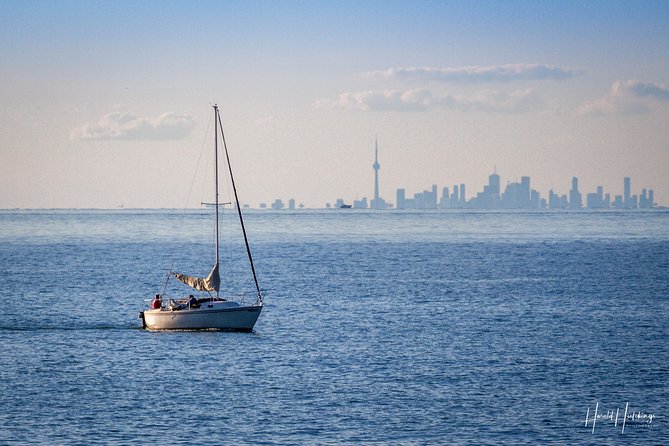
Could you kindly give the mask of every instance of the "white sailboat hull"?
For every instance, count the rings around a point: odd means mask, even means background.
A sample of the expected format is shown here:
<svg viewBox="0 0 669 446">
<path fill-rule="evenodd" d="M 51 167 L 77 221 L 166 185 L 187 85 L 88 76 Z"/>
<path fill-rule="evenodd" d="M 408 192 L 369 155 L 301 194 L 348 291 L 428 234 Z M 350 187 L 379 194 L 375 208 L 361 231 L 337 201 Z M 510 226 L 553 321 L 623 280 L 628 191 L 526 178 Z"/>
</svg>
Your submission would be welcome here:
<svg viewBox="0 0 669 446">
<path fill-rule="evenodd" d="M 262 305 L 242 306 L 234 302 L 216 302 L 211 305 L 205 303 L 199 308 L 192 309 L 172 310 L 165 308 L 145 311 L 139 314 L 145 328 L 151 330 L 202 330 L 206 329 L 251 332 L 262 310 Z"/>
</svg>

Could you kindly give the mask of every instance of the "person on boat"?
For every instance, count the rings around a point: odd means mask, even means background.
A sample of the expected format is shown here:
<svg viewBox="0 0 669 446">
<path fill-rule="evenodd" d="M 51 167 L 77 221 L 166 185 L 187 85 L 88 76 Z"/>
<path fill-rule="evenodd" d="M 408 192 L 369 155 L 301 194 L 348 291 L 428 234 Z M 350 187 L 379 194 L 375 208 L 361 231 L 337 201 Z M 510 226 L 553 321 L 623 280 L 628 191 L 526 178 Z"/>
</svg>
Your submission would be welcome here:
<svg viewBox="0 0 669 446">
<path fill-rule="evenodd" d="M 151 308 L 154 309 L 160 309 L 162 305 L 162 303 L 161 298 L 159 294 L 156 294 L 151 304 Z"/>
<path fill-rule="evenodd" d="M 192 308 L 199 308 L 199 304 L 197 299 L 192 295 L 189 295 L 188 302 L 189 307 Z"/>
</svg>

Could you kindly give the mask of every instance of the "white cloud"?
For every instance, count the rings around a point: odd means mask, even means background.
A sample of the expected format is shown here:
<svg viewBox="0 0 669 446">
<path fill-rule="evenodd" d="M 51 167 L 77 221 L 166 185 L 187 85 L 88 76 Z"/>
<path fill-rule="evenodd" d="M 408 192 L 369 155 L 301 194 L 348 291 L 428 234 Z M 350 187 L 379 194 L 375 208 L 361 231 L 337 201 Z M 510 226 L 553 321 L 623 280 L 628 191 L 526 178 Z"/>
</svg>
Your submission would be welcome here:
<svg viewBox="0 0 669 446">
<path fill-rule="evenodd" d="M 363 111 L 379 111 L 420 112 L 432 109 L 449 109 L 467 112 L 506 113 L 520 113 L 544 108 L 544 102 L 532 89 L 518 90 L 510 92 L 483 91 L 472 97 L 458 96 L 447 94 L 434 94 L 430 91 L 425 89 L 395 90 L 348 92 L 342 93 L 335 99 L 323 99 L 314 104 L 318 107 L 328 107 L 352 109 L 357 109 Z"/>
<path fill-rule="evenodd" d="M 372 71 L 364 74 L 368 76 L 405 80 L 420 81 L 458 82 L 463 83 L 486 82 L 504 82 L 522 80 L 563 80 L 580 74 L 580 70 L 549 65 L 535 64 L 508 64 L 504 65 L 454 67 L 450 68 L 417 67 L 401 68 L 392 68 L 381 71 Z"/>
<path fill-rule="evenodd" d="M 669 87 L 662 85 L 650 83 L 645 83 L 634 79 L 626 81 L 617 81 L 612 84 L 611 91 L 607 95 L 600 99 L 586 103 L 579 107 L 577 112 L 582 115 L 636 114 L 651 112 L 651 106 L 657 102 L 669 102 Z"/>
<path fill-rule="evenodd" d="M 194 119 L 190 116 L 171 113 L 164 113 L 154 118 L 140 118 L 130 113 L 122 112 L 112 112 L 102 117 L 96 122 L 87 123 L 80 127 L 74 129 L 70 134 L 72 140 L 171 140 L 182 139 L 189 135 L 194 127 Z"/>
<path fill-rule="evenodd" d="M 329 106 L 340 108 L 358 109 L 364 111 L 424 111 L 435 105 L 436 98 L 427 90 L 410 90 L 406 91 L 390 90 L 383 91 L 370 91 L 348 92 L 342 93 L 334 100 L 330 100 L 326 99 L 319 101 L 318 105 Z"/>
</svg>

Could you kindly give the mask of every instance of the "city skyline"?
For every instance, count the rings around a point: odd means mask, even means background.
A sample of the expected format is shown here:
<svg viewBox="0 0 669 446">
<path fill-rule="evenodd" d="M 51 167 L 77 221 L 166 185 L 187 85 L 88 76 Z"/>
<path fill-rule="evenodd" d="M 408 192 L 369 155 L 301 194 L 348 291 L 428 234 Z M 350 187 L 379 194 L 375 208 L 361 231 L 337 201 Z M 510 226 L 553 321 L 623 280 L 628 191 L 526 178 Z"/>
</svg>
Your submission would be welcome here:
<svg viewBox="0 0 669 446">
<path fill-rule="evenodd" d="M 432 184 L 431 188 L 415 193 L 409 198 L 405 188 L 401 187 L 396 190 L 395 203 L 390 202 L 379 195 L 379 172 L 380 168 L 378 144 L 378 137 L 375 137 L 374 147 L 373 180 L 373 199 L 369 202 L 366 196 L 349 201 L 338 197 L 333 204 L 327 202 L 324 208 L 383 209 L 542 209 L 648 209 L 662 206 L 656 202 L 653 189 L 641 188 L 639 194 L 634 194 L 630 177 L 623 177 L 623 192 L 619 194 L 604 193 L 604 187 L 598 185 L 595 192 L 585 192 L 579 189 L 579 178 L 571 177 L 571 189 L 565 194 L 551 188 L 546 196 L 531 186 L 531 176 L 522 176 L 519 182 L 508 180 L 504 189 L 501 188 L 501 177 L 497 172 L 497 166 L 488 177 L 488 184 L 483 186 L 483 190 L 468 198 L 466 183 L 454 184 L 451 190 L 448 185 L 443 187 L 439 196 L 437 184 Z M 279 197 L 269 207 L 266 203 L 260 203 L 259 209 L 271 208 L 277 211 L 287 207 Z M 287 208 L 292 210 L 306 207 L 301 203 L 297 207 L 295 199 L 291 197 Z"/>
<path fill-rule="evenodd" d="M 0 2 L 0 46 L 4 58 L 0 68 L 0 208 L 195 208 L 212 193 L 193 176 L 211 164 L 201 149 L 210 124 L 210 106 L 218 102 L 241 201 L 254 204 L 280 197 L 293 197 L 308 207 L 319 207 L 339 196 L 350 200 L 374 197 L 369 174 L 371 138 L 379 134 L 379 196 L 395 202 L 396 187 L 419 191 L 434 184 L 465 184 L 470 195 L 481 189 L 493 166 L 514 182 L 531 175 L 534 190 L 569 192 L 574 175 L 585 194 L 602 187 L 619 195 L 619 179 L 629 176 L 639 188 L 653 189 L 661 205 L 669 194 L 669 132 L 669 3 L 660 1 L 466 2 L 300 2 L 212 1 L 161 4 L 159 15 L 154 2 L 61 0 L 11 1 Z"/>
<path fill-rule="evenodd" d="M 562 209 L 578 210 L 583 209 L 637 209 L 666 208 L 656 201 L 653 189 L 641 188 L 638 194 L 633 193 L 630 176 L 623 178 L 623 192 L 619 194 L 604 193 L 604 188 L 600 185 L 594 192 L 586 192 L 578 188 L 578 177 L 572 177 L 572 188 L 566 193 L 560 193 L 550 189 L 546 195 L 530 187 L 531 177 L 523 176 L 520 182 L 507 181 L 505 191 L 500 190 L 500 175 L 494 171 L 489 177 L 489 184 L 484 186 L 482 191 L 468 198 L 465 183 L 442 187 L 440 195 L 436 184 L 420 192 L 414 192 L 412 198 L 408 198 L 406 188 L 397 188 L 395 203 L 388 202 L 381 197 L 385 205 L 384 209 Z M 340 198 L 325 204 L 324 208 L 378 209 L 369 205 L 370 201 L 365 196 L 350 201 Z M 261 202 L 258 208 L 279 210 L 286 208 L 293 210 L 306 207 L 301 203 L 297 206 L 294 197 L 288 201 L 293 203 L 286 206 L 281 198 L 276 198 L 271 206 Z"/>
</svg>

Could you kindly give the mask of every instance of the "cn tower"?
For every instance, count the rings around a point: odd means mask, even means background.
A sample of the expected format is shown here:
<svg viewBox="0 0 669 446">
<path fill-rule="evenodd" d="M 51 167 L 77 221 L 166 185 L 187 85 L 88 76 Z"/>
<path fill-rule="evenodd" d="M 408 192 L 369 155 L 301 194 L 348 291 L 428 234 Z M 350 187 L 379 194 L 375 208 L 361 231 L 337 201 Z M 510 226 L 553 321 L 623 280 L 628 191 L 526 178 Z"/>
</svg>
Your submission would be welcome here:
<svg viewBox="0 0 669 446">
<path fill-rule="evenodd" d="M 375 161 L 373 165 L 373 168 L 375 172 L 374 193 L 374 197 L 371 208 L 376 209 L 381 208 L 380 204 L 379 195 L 379 185 L 378 172 L 380 168 L 380 165 L 378 161 L 378 143 L 376 135 L 375 138 Z"/>
</svg>

